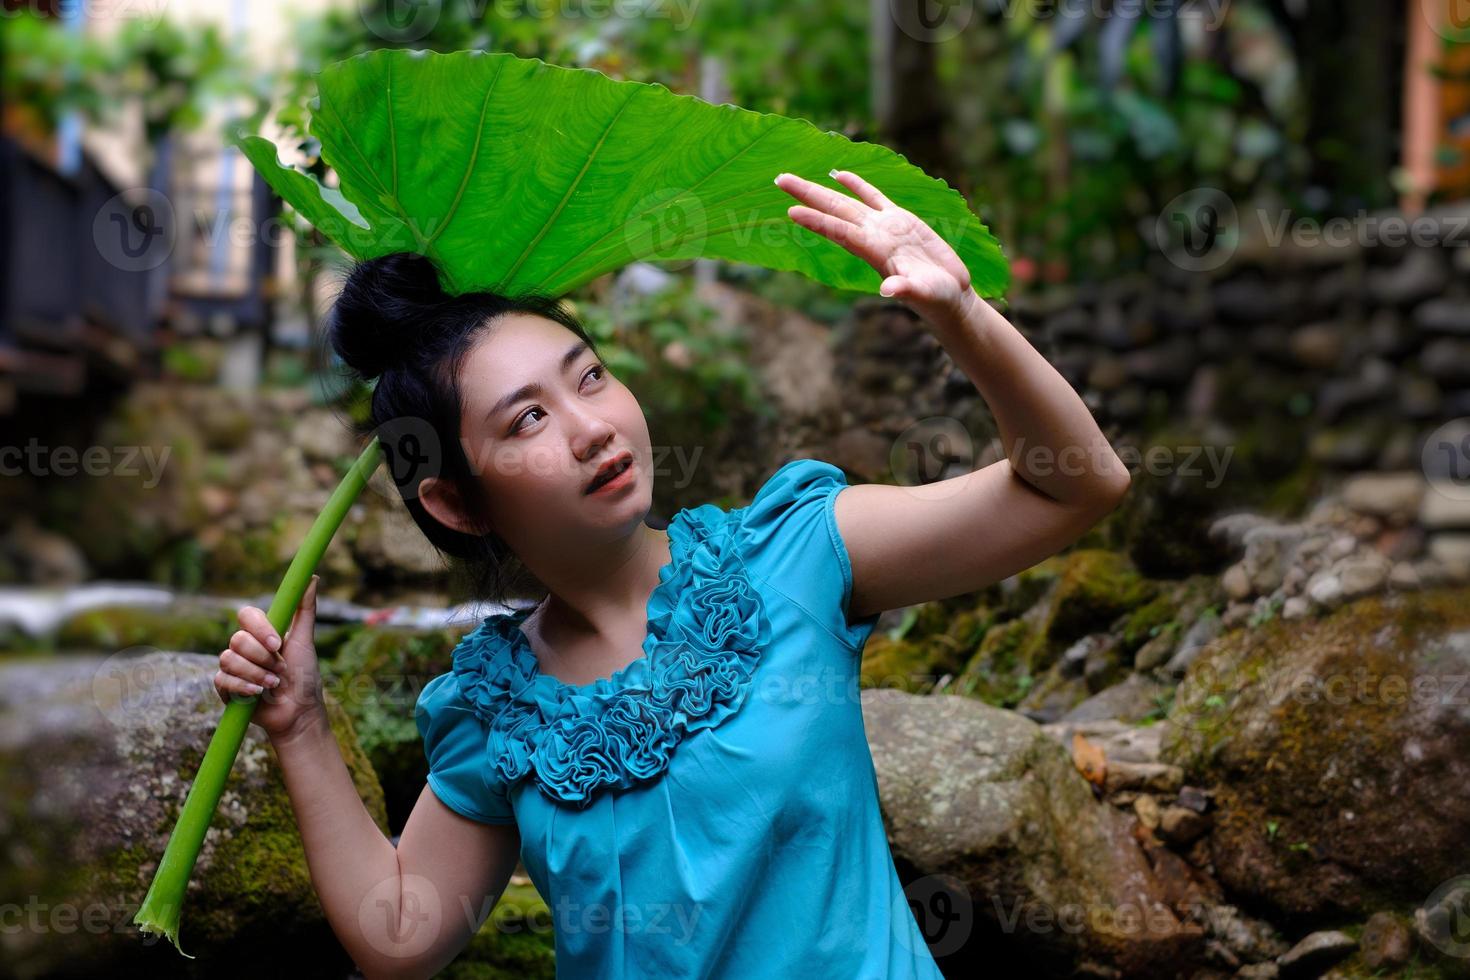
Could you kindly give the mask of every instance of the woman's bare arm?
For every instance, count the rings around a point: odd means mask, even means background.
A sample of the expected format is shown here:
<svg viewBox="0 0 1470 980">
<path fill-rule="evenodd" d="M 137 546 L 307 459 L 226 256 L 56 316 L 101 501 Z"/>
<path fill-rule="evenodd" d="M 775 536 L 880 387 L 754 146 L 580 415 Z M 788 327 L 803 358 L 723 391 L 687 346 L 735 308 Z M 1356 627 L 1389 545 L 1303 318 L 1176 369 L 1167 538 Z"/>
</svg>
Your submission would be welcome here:
<svg viewBox="0 0 1470 980">
<path fill-rule="evenodd" d="M 777 185 L 804 203 L 787 209 L 793 221 L 827 238 L 868 262 L 882 277 L 880 293 L 897 297 L 928 322 L 955 363 L 977 387 L 994 416 L 1007 458 L 973 472 L 924 486 L 853 485 L 834 497 L 834 517 L 850 557 L 853 584 L 847 612 L 851 620 L 887 609 L 970 592 L 1022 570 L 1076 540 L 1121 501 L 1132 480 L 1077 393 L 1034 347 L 975 291 L 967 265 L 931 227 L 853 172 L 832 170 L 829 176 L 854 193 L 852 197 L 789 173 L 776 176 Z"/>
<path fill-rule="evenodd" d="M 273 741 L 304 845 L 310 875 L 333 931 L 366 978 L 430 977 L 446 965 L 466 946 L 500 897 L 517 863 L 520 841 L 516 824 L 494 825 L 471 820 L 452 811 L 426 785 L 395 847 L 383 834 L 361 801 L 323 712 L 316 721 Z"/>
<path fill-rule="evenodd" d="M 849 614 L 855 618 L 882 610 L 972 592 L 1021 571 L 1072 544 L 1121 502 L 1132 479 L 1074 389 L 1013 325 L 972 291 L 965 315 L 934 323 L 936 335 L 958 366 L 975 383 L 995 418 L 1007 457 L 972 472 L 922 486 L 859 484 L 841 490 L 835 499 L 834 515 L 850 555 L 853 583 Z"/>
</svg>

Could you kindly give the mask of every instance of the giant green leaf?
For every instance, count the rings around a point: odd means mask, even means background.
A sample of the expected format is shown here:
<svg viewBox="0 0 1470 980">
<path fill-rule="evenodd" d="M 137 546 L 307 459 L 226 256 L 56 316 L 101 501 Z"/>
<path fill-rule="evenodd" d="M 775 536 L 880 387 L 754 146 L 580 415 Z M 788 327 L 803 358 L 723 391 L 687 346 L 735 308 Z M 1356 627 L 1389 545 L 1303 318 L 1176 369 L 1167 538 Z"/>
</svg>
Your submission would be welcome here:
<svg viewBox="0 0 1470 980">
<path fill-rule="evenodd" d="M 803 120 L 675 94 L 662 84 L 614 80 L 595 70 L 567 68 L 504 53 L 381 49 L 334 63 L 320 72 L 309 127 L 341 186 L 326 188 L 313 176 L 281 164 L 274 144 L 258 135 L 241 135 L 238 145 L 279 195 L 351 256 L 362 259 L 405 250 L 435 259 L 447 290 L 541 291 L 555 296 L 635 260 L 715 258 L 798 272 L 833 287 L 876 292 L 883 277 L 860 258 L 787 217 L 794 199 L 772 182 L 784 170 L 847 193 L 827 172 L 835 168 L 855 172 L 932 226 L 963 259 L 981 296 L 1000 295 L 1010 275 L 1000 246 L 958 192 L 883 145 L 852 140 Z"/>
</svg>

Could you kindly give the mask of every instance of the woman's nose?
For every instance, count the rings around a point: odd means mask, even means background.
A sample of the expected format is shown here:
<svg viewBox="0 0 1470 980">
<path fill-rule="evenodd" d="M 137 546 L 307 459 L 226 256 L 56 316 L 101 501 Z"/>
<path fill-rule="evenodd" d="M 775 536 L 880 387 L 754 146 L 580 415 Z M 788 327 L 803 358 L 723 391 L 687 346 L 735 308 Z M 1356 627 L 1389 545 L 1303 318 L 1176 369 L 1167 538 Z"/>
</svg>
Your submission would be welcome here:
<svg viewBox="0 0 1470 980">
<path fill-rule="evenodd" d="M 585 460 L 594 450 L 608 442 L 615 433 L 615 428 L 605 419 L 594 413 L 582 412 L 575 415 L 573 439 L 574 443 L 573 448 L 577 458 Z"/>
</svg>

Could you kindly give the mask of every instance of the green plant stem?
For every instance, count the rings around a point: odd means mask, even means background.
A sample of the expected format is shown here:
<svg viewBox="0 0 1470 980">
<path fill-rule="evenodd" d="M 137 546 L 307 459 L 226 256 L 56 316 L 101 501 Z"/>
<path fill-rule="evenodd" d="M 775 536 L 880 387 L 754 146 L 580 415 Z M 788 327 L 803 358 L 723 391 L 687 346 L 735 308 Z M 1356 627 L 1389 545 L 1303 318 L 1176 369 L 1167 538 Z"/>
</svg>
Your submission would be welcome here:
<svg viewBox="0 0 1470 980">
<path fill-rule="evenodd" d="M 232 697 L 213 735 L 186 798 L 146 896 L 133 921 L 144 933 L 166 935 L 183 956 L 194 958 L 180 948 L 178 934 L 182 902 L 203 841 L 260 697 Z M 347 472 L 312 525 L 286 571 L 266 615 L 272 626 L 282 635 L 289 626 L 318 563 L 349 510 L 383 457 L 377 437 L 373 438 Z"/>
</svg>

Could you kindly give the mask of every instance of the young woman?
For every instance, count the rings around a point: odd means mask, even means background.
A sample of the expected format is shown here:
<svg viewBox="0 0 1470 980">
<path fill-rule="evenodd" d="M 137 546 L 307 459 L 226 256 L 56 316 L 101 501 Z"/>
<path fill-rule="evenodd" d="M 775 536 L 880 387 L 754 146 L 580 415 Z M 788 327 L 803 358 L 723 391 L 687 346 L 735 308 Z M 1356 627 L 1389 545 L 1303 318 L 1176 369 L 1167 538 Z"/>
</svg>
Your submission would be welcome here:
<svg viewBox="0 0 1470 980">
<path fill-rule="evenodd" d="M 426 685 L 415 708 L 431 775 L 395 849 L 363 808 L 326 722 L 313 643 L 315 579 L 283 642 L 257 607 L 244 607 L 215 683 L 221 696 L 264 693 L 253 717 L 275 744 L 315 884 L 333 929 L 366 976 L 428 976 L 452 960 L 486 918 L 520 857 L 553 914 L 558 977 L 936 977 L 940 974 L 909 909 L 888 847 L 857 694 L 860 653 L 882 610 L 973 591 L 1031 565 L 1073 541 L 1119 502 L 1130 478 L 1068 383 L 972 289 L 965 265 L 929 227 L 852 172 L 833 172 L 854 198 L 786 173 L 775 182 L 799 201 L 788 216 L 862 257 L 884 276 L 882 290 L 920 313 L 993 410 L 1008 457 L 975 472 L 927 486 L 847 485 L 839 468 L 811 458 L 778 467 L 746 506 L 725 511 L 709 503 L 677 512 L 664 532 L 650 527 L 652 445 L 638 400 L 604 367 L 583 328 L 555 303 L 478 294 L 445 297 L 427 259 L 403 253 L 358 265 L 333 309 L 332 342 L 347 364 L 376 381 L 371 424 L 409 418 L 434 429 L 437 471 L 402 488 L 409 511 L 436 547 L 503 573 L 514 560 L 545 588 L 540 605 L 487 618 L 456 646 L 452 669 Z"/>
</svg>

